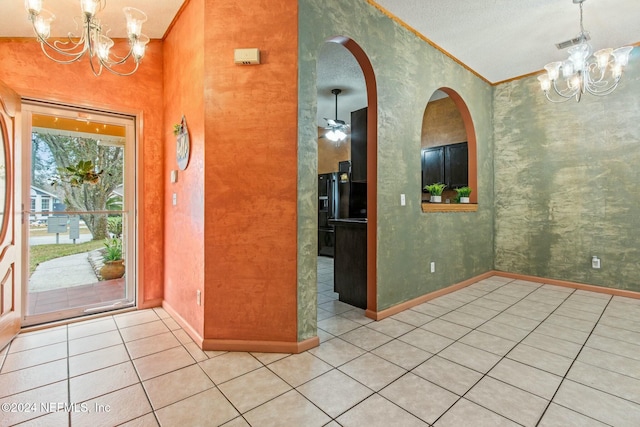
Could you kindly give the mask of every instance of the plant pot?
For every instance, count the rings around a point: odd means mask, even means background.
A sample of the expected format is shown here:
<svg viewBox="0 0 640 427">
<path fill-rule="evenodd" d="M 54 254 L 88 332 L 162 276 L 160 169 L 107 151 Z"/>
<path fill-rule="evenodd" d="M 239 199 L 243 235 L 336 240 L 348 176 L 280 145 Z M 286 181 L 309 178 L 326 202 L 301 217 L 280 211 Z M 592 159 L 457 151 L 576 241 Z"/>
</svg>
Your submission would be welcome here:
<svg viewBox="0 0 640 427">
<path fill-rule="evenodd" d="M 431 202 L 434 203 L 441 203 L 441 200 L 442 196 L 440 195 L 436 196 L 431 196 Z"/>
<path fill-rule="evenodd" d="M 470 202 L 470 198 L 468 197 L 460 197 L 460 203 L 468 203 Z"/>
<path fill-rule="evenodd" d="M 104 266 L 100 270 L 100 274 L 103 280 L 111 280 L 120 278 L 124 275 L 125 271 L 124 260 L 118 260 L 114 261 L 109 261 L 105 262 Z"/>
</svg>

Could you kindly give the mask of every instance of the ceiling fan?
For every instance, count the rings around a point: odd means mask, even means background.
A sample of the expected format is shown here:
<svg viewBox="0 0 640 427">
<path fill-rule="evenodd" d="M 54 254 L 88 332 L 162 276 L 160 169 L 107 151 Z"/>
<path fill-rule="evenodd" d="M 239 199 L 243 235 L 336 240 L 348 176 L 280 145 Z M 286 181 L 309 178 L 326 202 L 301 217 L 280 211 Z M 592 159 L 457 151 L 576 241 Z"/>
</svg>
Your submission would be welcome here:
<svg viewBox="0 0 640 427">
<path fill-rule="evenodd" d="M 326 138 L 335 143 L 340 143 L 346 139 L 349 126 L 342 120 L 338 120 L 338 96 L 343 90 L 335 88 L 337 89 L 331 89 L 331 93 L 335 95 L 335 119 L 324 118 L 327 122 L 327 126 L 325 129 L 329 131 L 325 135 Z"/>
</svg>

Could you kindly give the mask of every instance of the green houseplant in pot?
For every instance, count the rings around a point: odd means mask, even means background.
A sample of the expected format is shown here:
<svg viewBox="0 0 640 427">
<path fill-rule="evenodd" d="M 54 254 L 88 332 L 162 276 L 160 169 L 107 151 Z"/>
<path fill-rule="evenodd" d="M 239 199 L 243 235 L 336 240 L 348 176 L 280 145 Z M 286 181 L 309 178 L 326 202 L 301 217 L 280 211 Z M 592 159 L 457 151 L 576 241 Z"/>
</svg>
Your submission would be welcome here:
<svg viewBox="0 0 640 427">
<path fill-rule="evenodd" d="M 469 187 L 465 186 L 466 187 L 461 187 L 454 190 L 457 192 L 457 198 L 459 203 L 469 203 L 469 197 L 472 191 L 473 190 Z"/>
<path fill-rule="evenodd" d="M 441 196 L 443 191 L 446 186 L 446 184 L 438 183 L 433 183 L 435 184 L 431 184 L 424 187 L 430 194 L 430 202 L 435 203 L 441 203 Z"/>
<path fill-rule="evenodd" d="M 58 175 L 51 178 L 49 183 L 54 186 L 55 186 L 61 183 L 67 183 L 72 187 L 78 187 L 86 183 L 93 185 L 97 184 L 104 173 L 104 170 L 96 171 L 96 167 L 91 160 L 81 160 L 76 164 L 58 168 Z"/>
<path fill-rule="evenodd" d="M 100 270 L 100 274 L 103 280 L 111 280 L 120 278 L 124 275 L 125 271 L 122 249 L 122 239 L 117 237 L 115 238 L 107 239 L 105 243 L 104 256 L 103 254 L 104 265 Z"/>
</svg>

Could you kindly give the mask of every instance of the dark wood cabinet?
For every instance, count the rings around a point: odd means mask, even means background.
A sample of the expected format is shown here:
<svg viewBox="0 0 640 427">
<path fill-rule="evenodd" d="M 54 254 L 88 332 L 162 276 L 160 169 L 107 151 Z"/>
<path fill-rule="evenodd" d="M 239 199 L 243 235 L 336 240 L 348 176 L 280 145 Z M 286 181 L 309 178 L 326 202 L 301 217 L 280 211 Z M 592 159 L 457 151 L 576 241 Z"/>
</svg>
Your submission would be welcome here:
<svg viewBox="0 0 640 427">
<path fill-rule="evenodd" d="M 363 309 L 367 309 L 367 222 L 364 218 L 360 220 L 352 219 L 330 221 L 335 227 L 334 287 L 334 291 L 339 294 L 340 301 Z"/>
<path fill-rule="evenodd" d="M 459 188 L 459 187 L 468 186 L 468 144 L 466 142 L 443 146 L 426 148 L 422 150 L 422 188 L 427 185 L 435 183 L 442 183 L 446 184 L 448 189 Z"/>
<path fill-rule="evenodd" d="M 359 182 L 367 182 L 367 106 L 365 108 L 351 112 L 351 161 L 352 181 Z"/>
<path fill-rule="evenodd" d="M 445 183 L 444 152 L 444 147 L 433 147 L 422 151 L 422 188 L 433 183 Z"/>
</svg>

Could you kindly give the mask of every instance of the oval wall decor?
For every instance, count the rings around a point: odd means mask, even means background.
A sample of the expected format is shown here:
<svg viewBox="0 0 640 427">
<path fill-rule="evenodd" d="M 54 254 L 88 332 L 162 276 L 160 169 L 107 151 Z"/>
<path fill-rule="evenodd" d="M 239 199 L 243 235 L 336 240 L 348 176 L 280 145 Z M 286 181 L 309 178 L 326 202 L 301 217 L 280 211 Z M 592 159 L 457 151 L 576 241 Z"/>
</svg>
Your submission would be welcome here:
<svg viewBox="0 0 640 427">
<path fill-rule="evenodd" d="M 176 157 L 179 170 L 186 170 L 189 160 L 190 150 L 190 144 L 188 130 L 186 122 L 186 118 L 183 116 L 179 127 L 176 127 Z"/>
</svg>

